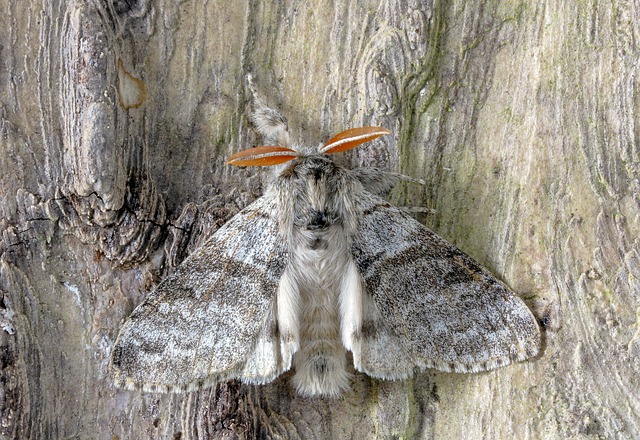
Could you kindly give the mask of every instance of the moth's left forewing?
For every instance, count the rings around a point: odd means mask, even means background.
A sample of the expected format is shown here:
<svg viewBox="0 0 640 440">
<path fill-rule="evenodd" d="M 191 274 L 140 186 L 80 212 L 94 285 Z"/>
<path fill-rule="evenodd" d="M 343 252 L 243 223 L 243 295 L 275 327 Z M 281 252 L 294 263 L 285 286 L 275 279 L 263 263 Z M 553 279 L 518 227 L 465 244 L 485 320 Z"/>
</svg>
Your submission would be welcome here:
<svg viewBox="0 0 640 440">
<path fill-rule="evenodd" d="M 540 334 L 536 320 L 523 301 L 468 256 L 389 203 L 365 191 L 358 199 L 359 227 L 352 241 L 352 255 L 362 277 L 366 293 L 372 300 L 380 318 L 415 365 L 421 368 L 436 368 L 444 371 L 471 372 L 487 370 L 535 356 L 540 349 Z M 377 369 L 376 360 L 370 360 L 364 371 Z M 388 338 L 383 327 L 375 333 Z"/>
<path fill-rule="evenodd" d="M 239 213 L 197 249 L 135 309 L 121 330 L 113 350 L 111 368 L 115 384 L 122 387 L 164 392 L 190 391 L 232 378 L 236 378 L 255 383 L 267 382 L 290 367 L 290 363 L 283 363 L 279 354 L 279 341 L 274 313 L 277 288 L 286 264 L 286 249 L 278 234 L 278 226 L 273 214 L 277 209 L 277 197 L 267 194 Z"/>
</svg>

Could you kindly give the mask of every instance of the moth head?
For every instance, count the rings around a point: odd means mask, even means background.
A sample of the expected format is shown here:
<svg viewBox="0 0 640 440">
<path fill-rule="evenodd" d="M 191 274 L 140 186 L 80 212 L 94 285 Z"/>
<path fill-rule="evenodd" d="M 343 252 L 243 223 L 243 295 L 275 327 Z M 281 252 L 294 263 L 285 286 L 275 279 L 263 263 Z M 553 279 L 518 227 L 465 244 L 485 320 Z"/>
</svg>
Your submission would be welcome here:
<svg viewBox="0 0 640 440">
<path fill-rule="evenodd" d="M 239 152 L 229 157 L 227 164 L 239 166 L 268 166 L 281 164 L 300 157 L 298 152 L 290 148 L 279 146 L 261 146 Z M 352 149 L 363 143 L 373 140 L 383 135 L 392 133 L 383 127 L 370 126 L 350 129 L 337 134 L 319 148 L 318 154 L 332 154 Z"/>
</svg>

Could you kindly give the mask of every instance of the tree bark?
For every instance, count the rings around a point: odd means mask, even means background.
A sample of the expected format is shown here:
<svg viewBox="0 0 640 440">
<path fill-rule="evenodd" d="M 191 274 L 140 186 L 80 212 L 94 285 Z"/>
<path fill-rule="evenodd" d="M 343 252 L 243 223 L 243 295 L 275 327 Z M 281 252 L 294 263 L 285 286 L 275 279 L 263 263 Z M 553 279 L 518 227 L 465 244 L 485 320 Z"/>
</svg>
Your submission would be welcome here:
<svg viewBox="0 0 640 440">
<path fill-rule="evenodd" d="M 640 438 L 640 239 L 639 63 L 640 13 L 638 4 L 624 0 L 611 2 L 403 1 L 296 2 L 45 1 L 3 2 L 0 17 L 0 183 L 0 433 L 3 438 L 445 438 Z M 428 370 L 409 381 L 378 381 L 356 373 L 352 391 L 339 400 L 301 398 L 290 388 L 290 373 L 263 387 L 231 382 L 188 395 L 160 395 L 114 389 L 108 376 L 108 358 L 118 330 L 135 305 L 195 247 L 262 192 L 261 171 L 230 169 L 224 159 L 234 151 L 255 146 L 258 139 L 247 126 L 245 77 L 250 71 L 267 102 L 287 116 L 296 143 L 316 144 L 347 127 L 381 124 L 395 134 L 347 155 L 351 165 L 376 165 L 426 180 L 426 186 L 402 185 L 392 195 L 397 203 L 434 209 L 419 220 L 491 269 L 527 301 L 543 326 L 544 352 L 536 359 L 483 374 L 448 374 Z"/>
</svg>

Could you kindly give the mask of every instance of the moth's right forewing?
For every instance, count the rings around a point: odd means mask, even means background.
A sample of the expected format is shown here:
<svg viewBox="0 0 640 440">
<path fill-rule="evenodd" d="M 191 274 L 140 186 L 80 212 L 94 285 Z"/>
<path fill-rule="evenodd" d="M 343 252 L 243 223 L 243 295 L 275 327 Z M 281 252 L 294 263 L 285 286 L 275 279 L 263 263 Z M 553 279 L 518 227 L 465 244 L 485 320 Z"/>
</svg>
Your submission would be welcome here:
<svg viewBox="0 0 640 440">
<path fill-rule="evenodd" d="M 279 361 L 277 351 L 279 344 L 273 313 L 275 293 L 286 264 L 286 249 L 278 234 L 278 226 L 274 214 L 277 210 L 277 197 L 266 194 L 234 217 L 192 254 L 136 308 L 121 330 L 113 351 L 111 369 L 116 385 L 128 388 L 142 388 L 148 391 L 188 391 L 232 378 L 239 378 L 251 382 L 266 382 L 290 367 Z M 260 358 L 261 369 L 255 368 L 256 356 Z M 273 347 L 272 359 L 263 359 L 270 354 L 268 347 Z"/>
<path fill-rule="evenodd" d="M 540 347 L 540 334 L 536 320 L 523 301 L 468 256 L 404 213 L 378 197 L 365 192 L 358 198 L 359 227 L 352 241 L 352 255 L 364 282 L 366 292 L 373 300 L 382 320 L 417 367 L 463 372 L 487 370 L 536 355 Z M 376 364 L 374 359 L 366 369 L 375 373 Z M 376 332 L 384 335 L 385 327 L 378 324 Z"/>
</svg>

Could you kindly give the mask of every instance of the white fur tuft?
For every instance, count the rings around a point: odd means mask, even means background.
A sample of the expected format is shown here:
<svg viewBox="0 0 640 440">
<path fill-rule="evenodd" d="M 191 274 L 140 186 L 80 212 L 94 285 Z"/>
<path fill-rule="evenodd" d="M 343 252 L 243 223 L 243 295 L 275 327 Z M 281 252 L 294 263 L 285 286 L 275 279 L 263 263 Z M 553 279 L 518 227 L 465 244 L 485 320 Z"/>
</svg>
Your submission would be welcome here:
<svg viewBox="0 0 640 440">
<path fill-rule="evenodd" d="M 290 270 L 286 269 L 280 281 L 277 296 L 277 314 L 278 328 L 281 340 L 281 350 L 282 356 L 286 363 L 290 363 L 292 355 L 299 350 L 300 344 L 300 293 L 295 281 L 292 277 Z"/>
<path fill-rule="evenodd" d="M 356 352 L 359 351 L 361 340 L 361 334 L 363 319 L 363 292 L 361 279 L 357 269 L 353 261 L 349 258 L 349 263 L 344 275 L 340 291 L 340 312 L 341 332 L 342 342 L 346 349 Z"/>
</svg>

